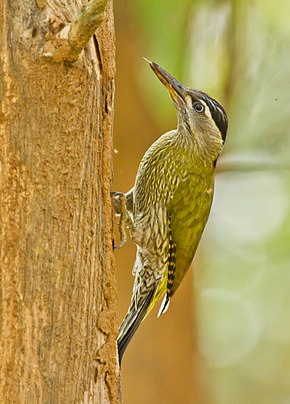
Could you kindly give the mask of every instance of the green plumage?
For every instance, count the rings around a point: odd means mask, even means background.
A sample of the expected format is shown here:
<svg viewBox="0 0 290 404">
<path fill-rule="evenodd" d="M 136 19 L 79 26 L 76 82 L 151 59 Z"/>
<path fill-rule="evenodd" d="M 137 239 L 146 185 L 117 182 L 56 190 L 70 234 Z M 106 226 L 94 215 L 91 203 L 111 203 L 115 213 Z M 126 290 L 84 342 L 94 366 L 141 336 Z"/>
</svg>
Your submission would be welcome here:
<svg viewBox="0 0 290 404">
<path fill-rule="evenodd" d="M 191 263 L 199 242 L 206 223 L 208 218 L 212 202 L 213 178 L 213 169 L 212 172 L 207 172 L 207 175 L 192 175 L 190 179 L 180 183 L 169 206 L 168 210 L 171 221 L 172 236 L 173 240 L 176 245 L 176 266 L 174 283 L 172 289 L 172 296 L 177 289 Z"/>
<path fill-rule="evenodd" d="M 135 278 L 131 302 L 128 312 L 120 328 L 118 339 L 119 356 L 120 361 L 126 347 L 139 325 L 162 295 L 166 293 L 159 312 L 161 314 L 167 310 L 170 300 L 179 286 L 192 261 L 209 215 L 213 196 L 215 163 L 222 149 L 227 126 L 226 116 L 222 107 L 214 100 L 201 92 L 185 87 L 156 64 L 150 63 L 151 67 L 159 78 L 168 89 L 176 109 L 178 117 L 178 128 L 161 136 L 148 150 L 141 161 L 137 174 L 134 188 L 126 195 L 128 211 L 120 213 L 128 218 L 132 239 L 138 248 L 133 271 Z"/>
<path fill-rule="evenodd" d="M 146 249 L 155 256 L 162 257 L 164 253 L 164 247 L 169 239 L 169 226 L 171 229 L 172 239 L 176 246 L 175 258 L 176 262 L 174 281 L 172 288 L 172 295 L 176 290 L 189 267 L 192 260 L 208 217 L 212 201 L 214 177 L 214 170 L 213 161 L 216 156 L 208 156 L 200 149 L 198 156 L 195 148 L 195 144 L 186 132 L 171 131 L 158 139 L 148 150 L 142 160 L 139 168 L 134 189 L 134 200 L 133 219 L 135 226 L 132 236 L 136 244 L 142 246 L 142 239 L 144 232 L 150 230 L 150 236 L 146 243 Z M 164 274 L 164 268 L 156 266 L 155 273 L 159 270 Z"/>
</svg>

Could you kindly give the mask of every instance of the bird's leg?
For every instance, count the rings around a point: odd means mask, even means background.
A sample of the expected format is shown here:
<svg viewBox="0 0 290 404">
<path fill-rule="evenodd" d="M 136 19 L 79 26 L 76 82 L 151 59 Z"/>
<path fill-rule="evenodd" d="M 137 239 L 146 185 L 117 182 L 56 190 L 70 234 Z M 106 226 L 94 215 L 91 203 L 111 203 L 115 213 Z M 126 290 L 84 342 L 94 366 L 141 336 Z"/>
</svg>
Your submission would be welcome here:
<svg viewBox="0 0 290 404">
<path fill-rule="evenodd" d="M 113 247 L 116 248 L 121 248 L 126 244 L 127 240 L 126 228 L 128 225 L 131 232 L 131 234 L 134 227 L 133 222 L 129 213 L 127 209 L 127 201 L 126 196 L 124 193 L 118 192 L 112 192 L 111 195 L 116 215 L 120 215 L 119 228 L 120 240 L 120 244 L 119 244 Z"/>
<path fill-rule="evenodd" d="M 127 240 L 126 227 L 127 223 L 127 219 L 129 216 L 127 212 L 126 205 L 126 198 L 124 194 L 120 194 L 122 195 L 119 195 L 119 210 L 120 218 L 119 225 L 120 243 L 114 247 L 117 248 L 121 248 L 126 244 Z"/>
</svg>

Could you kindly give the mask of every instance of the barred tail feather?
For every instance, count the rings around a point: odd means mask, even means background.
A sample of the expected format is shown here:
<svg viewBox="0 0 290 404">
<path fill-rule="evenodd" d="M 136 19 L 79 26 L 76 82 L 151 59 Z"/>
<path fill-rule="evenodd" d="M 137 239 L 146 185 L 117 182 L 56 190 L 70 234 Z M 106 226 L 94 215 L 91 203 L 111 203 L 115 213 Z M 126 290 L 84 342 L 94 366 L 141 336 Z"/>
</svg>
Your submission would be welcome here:
<svg viewBox="0 0 290 404">
<path fill-rule="evenodd" d="M 130 341 L 141 323 L 147 314 L 148 313 L 148 309 L 155 293 L 155 289 L 152 289 L 145 297 L 142 303 L 136 309 L 132 306 L 125 317 L 121 325 L 117 341 L 118 345 L 119 363 L 121 365 L 122 358 L 125 351 Z"/>
</svg>

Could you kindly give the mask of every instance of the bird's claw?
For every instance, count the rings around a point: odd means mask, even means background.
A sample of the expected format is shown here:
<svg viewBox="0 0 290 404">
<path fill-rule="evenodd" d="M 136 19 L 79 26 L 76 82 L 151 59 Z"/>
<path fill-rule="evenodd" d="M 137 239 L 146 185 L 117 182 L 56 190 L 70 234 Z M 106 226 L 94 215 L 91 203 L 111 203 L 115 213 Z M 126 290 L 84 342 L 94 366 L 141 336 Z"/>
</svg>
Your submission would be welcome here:
<svg viewBox="0 0 290 404">
<path fill-rule="evenodd" d="M 114 249 L 119 249 L 123 247 L 123 245 L 124 247 L 127 241 L 127 239 L 125 239 L 121 241 L 118 245 L 114 245 Z"/>
</svg>

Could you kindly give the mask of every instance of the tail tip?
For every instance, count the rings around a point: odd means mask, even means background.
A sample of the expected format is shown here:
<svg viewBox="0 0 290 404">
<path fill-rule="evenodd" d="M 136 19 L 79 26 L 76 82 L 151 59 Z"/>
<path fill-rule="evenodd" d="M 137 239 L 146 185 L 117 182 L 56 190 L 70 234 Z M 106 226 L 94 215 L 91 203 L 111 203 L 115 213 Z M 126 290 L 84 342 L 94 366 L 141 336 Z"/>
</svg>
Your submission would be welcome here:
<svg viewBox="0 0 290 404">
<path fill-rule="evenodd" d="M 167 292 L 164 297 L 157 315 L 158 318 L 168 310 L 170 302 L 170 297 L 169 299 Z"/>
</svg>

